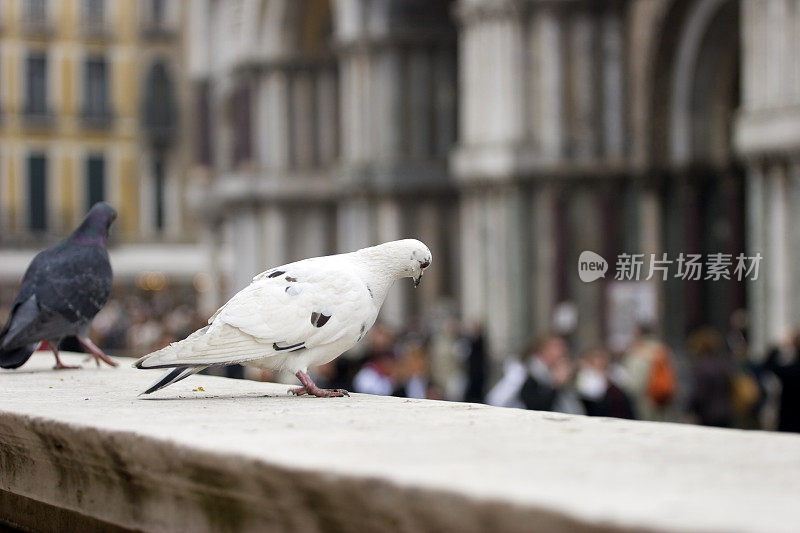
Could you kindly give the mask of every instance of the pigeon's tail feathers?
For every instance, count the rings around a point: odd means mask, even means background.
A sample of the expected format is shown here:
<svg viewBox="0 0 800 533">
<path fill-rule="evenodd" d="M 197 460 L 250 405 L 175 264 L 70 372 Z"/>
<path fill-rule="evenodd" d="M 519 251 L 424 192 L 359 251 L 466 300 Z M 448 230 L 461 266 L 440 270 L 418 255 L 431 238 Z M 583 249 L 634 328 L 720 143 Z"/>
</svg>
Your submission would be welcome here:
<svg viewBox="0 0 800 533">
<path fill-rule="evenodd" d="M 30 357 L 37 347 L 38 343 L 34 343 L 20 347 L 0 350 L 0 367 L 8 369 L 14 369 L 23 365 Z"/>
<path fill-rule="evenodd" d="M 208 366 L 236 364 L 274 355 L 281 351 L 280 345 L 272 342 L 262 342 L 236 328 L 223 323 L 219 324 L 215 323 L 195 332 L 185 339 L 171 344 L 162 349 L 146 355 L 134 363 L 134 368 L 145 369 Z"/>
<path fill-rule="evenodd" d="M 27 345 L 30 340 L 31 333 L 36 331 L 40 323 L 39 317 L 40 311 L 35 294 L 31 295 L 27 300 L 21 303 L 16 303 L 9 315 L 7 322 L 0 335 L 0 350 L 4 350 L 12 351 L 16 348 Z"/>
<path fill-rule="evenodd" d="M 132 364 L 134 367 L 140 369 L 171 368 L 181 366 L 193 366 L 176 362 L 172 364 L 173 355 L 178 352 L 182 351 L 184 347 L 189 346 L 199 337 L 205 334 L 209 327 L 209 325 L 196 331 L 183 340 L 171 344 L 161 349 L 146 355 L 142 357 Z"/>
<path fill-rule="evenodd" d="M 208 367 L 203 366 L 197 367 L 180 366 L 172 369 L 167 372 L 149 388 L 141 393 L 139 395 L 149 394 L 175 383 L 203 370 Z"/>
</svg>

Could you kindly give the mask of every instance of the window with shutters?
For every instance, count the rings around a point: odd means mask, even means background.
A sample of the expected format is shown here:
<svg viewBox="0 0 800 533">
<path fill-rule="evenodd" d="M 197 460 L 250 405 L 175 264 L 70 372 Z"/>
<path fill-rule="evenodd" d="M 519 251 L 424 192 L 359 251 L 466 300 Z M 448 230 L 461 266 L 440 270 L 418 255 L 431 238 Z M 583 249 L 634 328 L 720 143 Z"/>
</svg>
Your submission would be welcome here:
<svg viewBox="0 0 800 533">
<path fill-rule="evenodd" d="M 26 62 L 26 70 L 25 74 L 26 86 L 25 114 L 31 117 L 43 117 L 48 115 L 47 86 L 47 57 L 44 53 L 38 52 L 33 52 L 28 55 Z"/>
<path fill-rule="evenodd" d="M 86 163 L 87 204 L 87 210 L 96 203 L 105 200 L 105 161 L 102 155 L 96 154 L 88 157 Z"/>
<path fill-rule="evenodd" d="M 30 155 L 27 162 L 28 194 L 28 226 L 31 231 L 42 231 L 47 230 L 47 160 L 44 154 L 38 153 Z"/>
<path fill-rule="evenodd" d="M 110 124 L 111 116 L 109 101 L 108 61 L 102 56 L 87 57 L 84 67 L 83 100 L 83 114 L 84 124 L 89 127 L 105 127 Z"/>
</svg>

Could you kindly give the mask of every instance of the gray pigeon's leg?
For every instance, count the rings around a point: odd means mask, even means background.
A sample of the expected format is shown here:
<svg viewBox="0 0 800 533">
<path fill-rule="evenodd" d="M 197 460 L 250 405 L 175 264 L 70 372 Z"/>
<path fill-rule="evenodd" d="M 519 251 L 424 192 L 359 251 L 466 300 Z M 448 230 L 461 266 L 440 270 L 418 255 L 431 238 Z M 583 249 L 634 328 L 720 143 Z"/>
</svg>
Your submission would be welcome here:
<svg viewBox="0 0 800 533">
<path fill-rule="evenodd" d="M 100 364 L 100 360 L 111 366 L 118 366 L 118 364 L 105 355 L 100 348 L 95 345 L 88 337 L 78 337 L 79 341 L 90 351 L 96 362 L 98 367 Z"/>
<path fill-rule="evenodd" d="M 303 386 L 298 388 L 290 389 L 289 393 L 299 396 L 305 394 L 307 394 L 319 397 L 336 397 L 349 396 L 349 393 L 343 389 L 322 389 L 317 386 L 306 372 L 299 371 L 295 374 Z"/>
<path fill-rule="evenodd" d="M 56 362 L 54 369 L 75 369 L 80 368 L 80 366 L 66 365 L 61 361 L 57 347 L 57 343 L 47 342 L 43 342 L 40 348 L 45 349 L 49 348 L 55 356 Z"/>
</svg>

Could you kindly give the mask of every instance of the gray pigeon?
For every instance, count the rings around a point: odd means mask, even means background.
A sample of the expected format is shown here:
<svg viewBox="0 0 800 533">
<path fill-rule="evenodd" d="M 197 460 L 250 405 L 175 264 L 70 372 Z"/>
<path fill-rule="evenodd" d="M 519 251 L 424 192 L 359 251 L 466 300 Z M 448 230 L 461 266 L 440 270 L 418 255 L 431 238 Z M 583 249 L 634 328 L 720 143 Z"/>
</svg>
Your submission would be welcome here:
<svg viewBox="0 0 800 533">
<path fill-rule="evenodd" d="M 107 252 L 105 248 L 110 226 L 117 216 L 116 212 L 108 203 L 100 202 L 93 206 L 79 227 L 68 238 L 56 245 L 39 253 L 28 267 L 4 328 L 0 333 L 0 368 L 18 368 L 26 362 L 40 343 L 49 346 L 55 356 L 57 368 L 73 368 L 61 363 L 57 346 L 64 337 L 75 336 L 92 354 L 99 366 L 100 359 L 113 367 L 117 365 L 89 340 L 87 334 L 92 320 L 108 300 L 112 285 L 112 271 Z"/>
</svg>

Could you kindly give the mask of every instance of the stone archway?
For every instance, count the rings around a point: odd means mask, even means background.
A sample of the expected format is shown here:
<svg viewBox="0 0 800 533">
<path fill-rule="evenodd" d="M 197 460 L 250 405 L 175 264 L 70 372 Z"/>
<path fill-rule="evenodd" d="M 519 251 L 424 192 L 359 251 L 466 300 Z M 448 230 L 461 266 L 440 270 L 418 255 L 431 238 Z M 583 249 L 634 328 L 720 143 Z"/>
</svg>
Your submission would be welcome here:
<svg viewBox="0 0 800 533">
<path fill-rule="evenodd" d="M 666 14 L 656 55 L 650 139 L 653 179 L 649 185 L 657 191 L 660 199 L 662 248 L 674 260 L 681 252 L 707 255 L 713 253 L 731 254 L 733 259 L 744 250 L 744 222 L 743 173 L 732 157 L 732 125 L 735 110 L 739 107 L 739 4 L 734 0 L 712 0 L 706 1 L 681 0 L 674 2 Z M 664 288 L 663 309 L 666 334 L 673 341 L 682 342 L 689 331 L 700 325 L 708 324 L 725 331 L 731 312 L 746 305 L 744 285 L 735 281 L 711 280 L 686 281 L 671 279 Z"/>
</svg>

